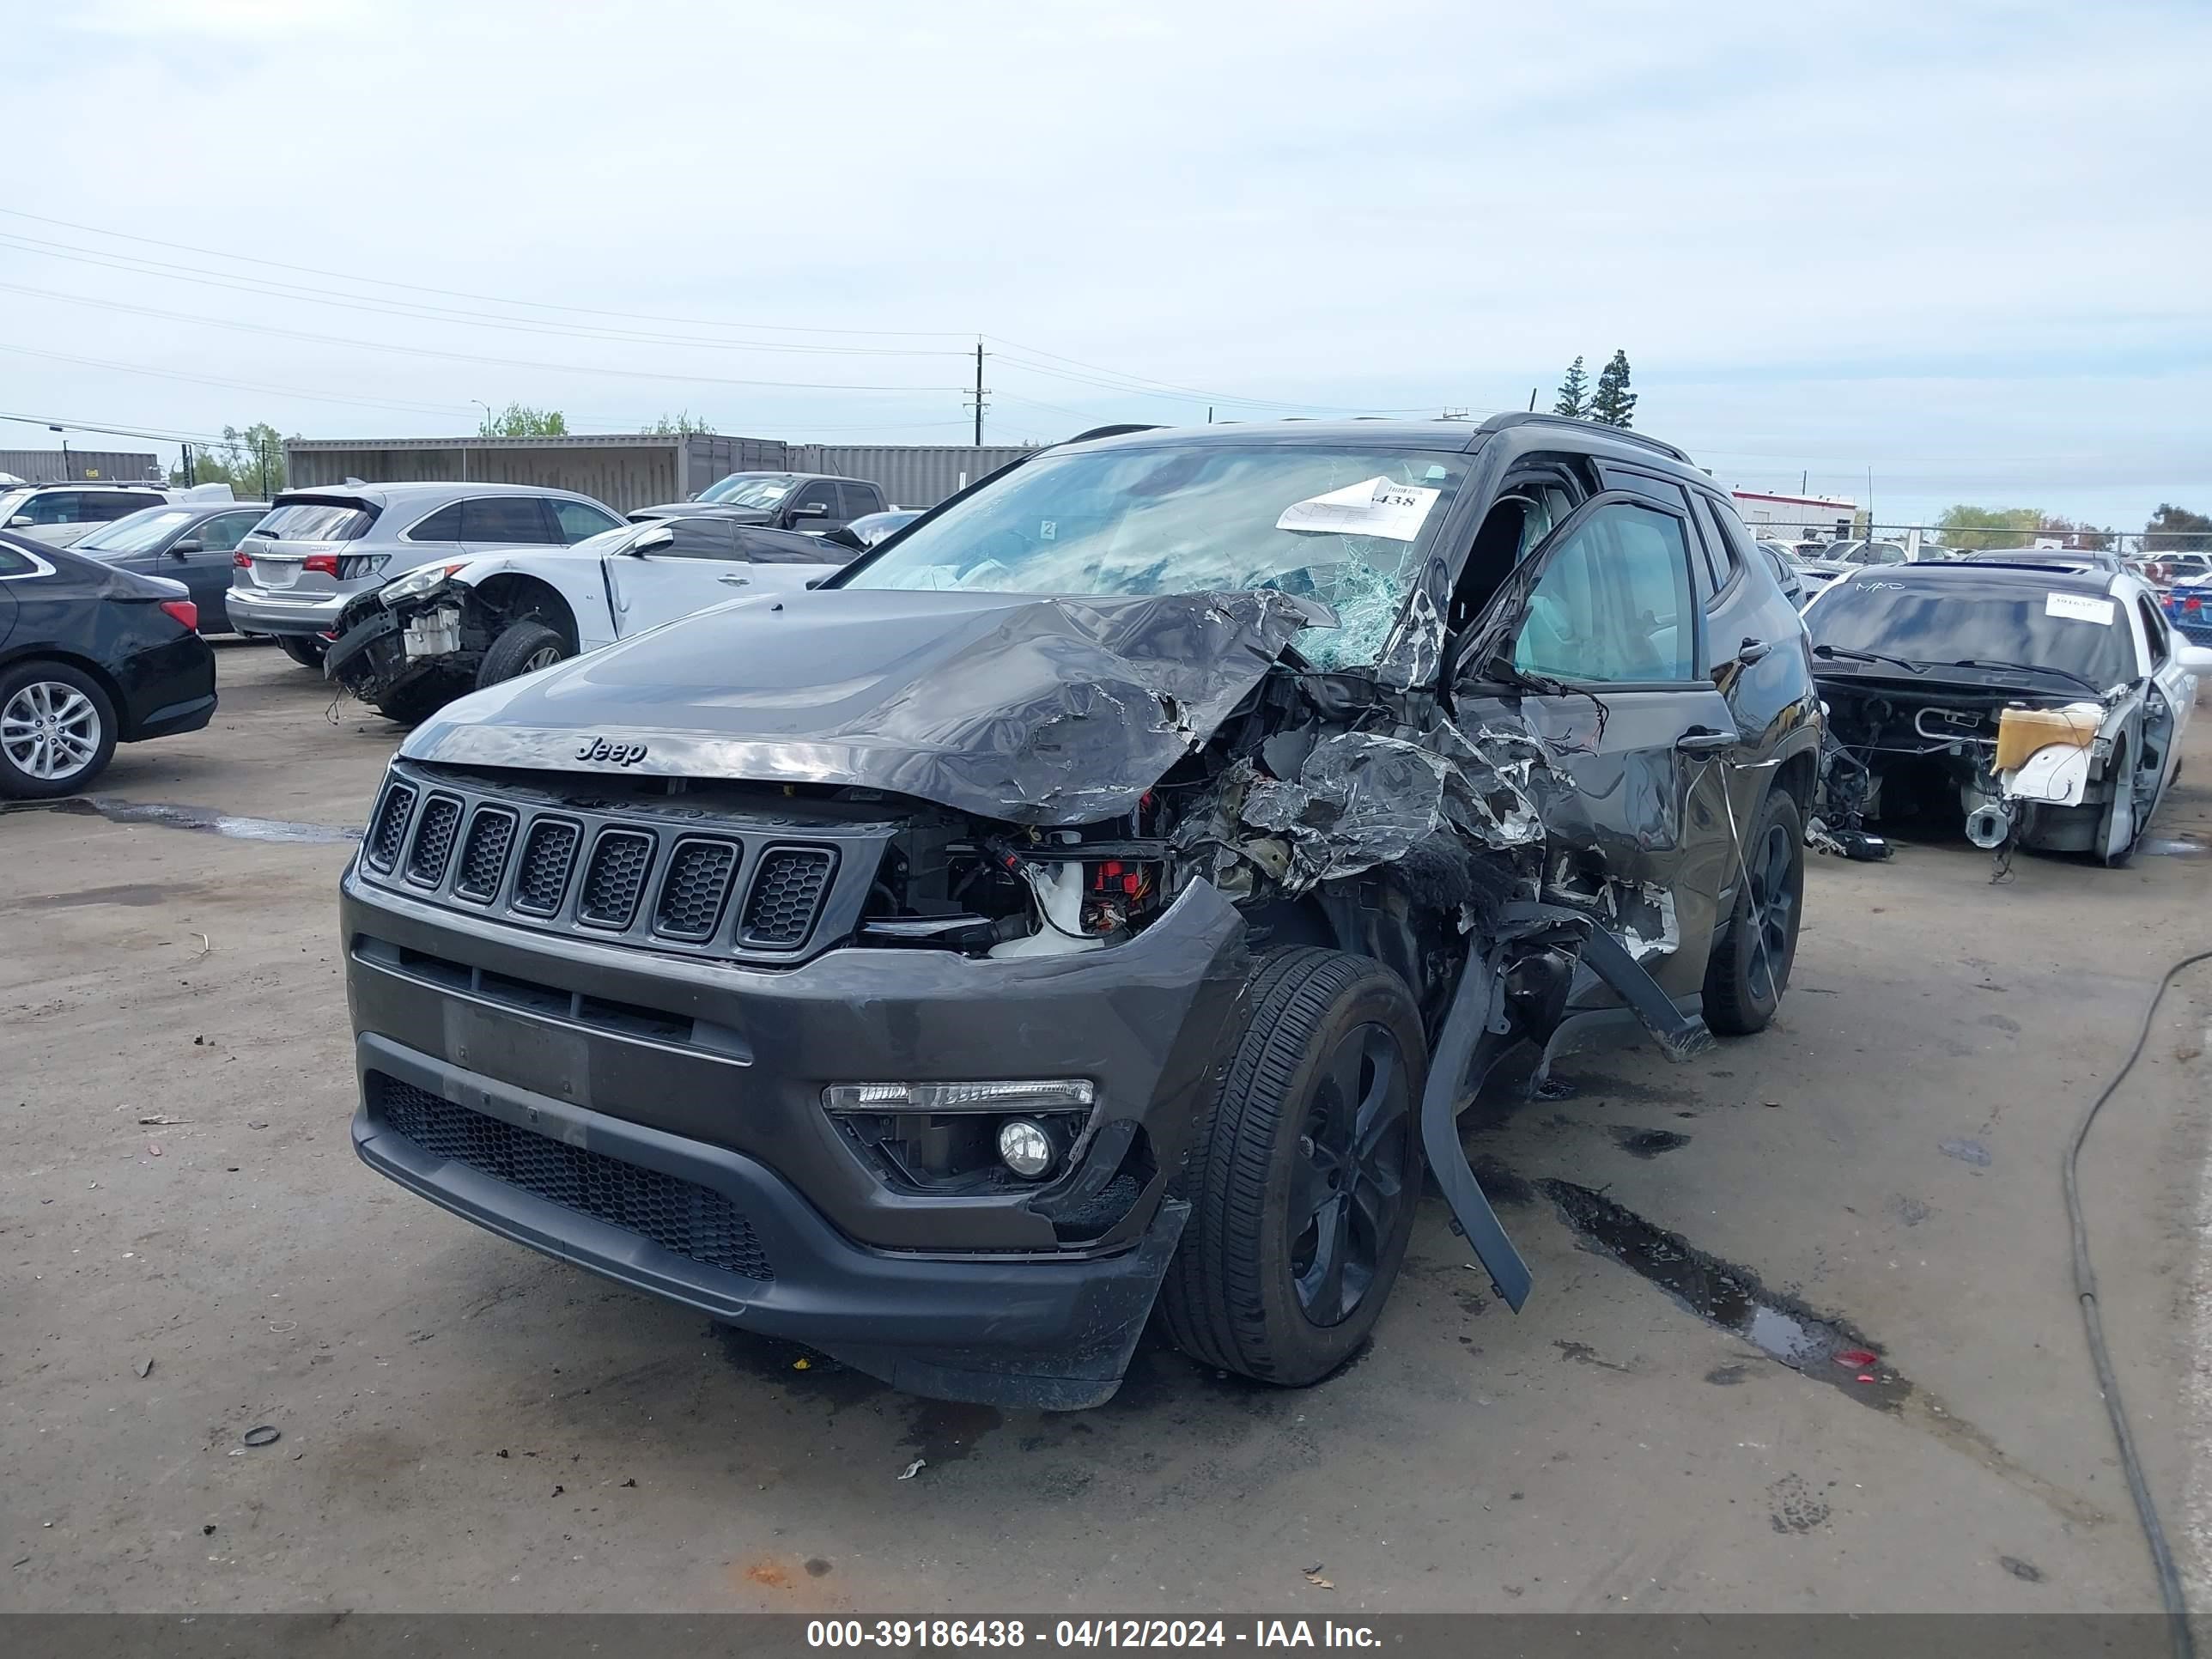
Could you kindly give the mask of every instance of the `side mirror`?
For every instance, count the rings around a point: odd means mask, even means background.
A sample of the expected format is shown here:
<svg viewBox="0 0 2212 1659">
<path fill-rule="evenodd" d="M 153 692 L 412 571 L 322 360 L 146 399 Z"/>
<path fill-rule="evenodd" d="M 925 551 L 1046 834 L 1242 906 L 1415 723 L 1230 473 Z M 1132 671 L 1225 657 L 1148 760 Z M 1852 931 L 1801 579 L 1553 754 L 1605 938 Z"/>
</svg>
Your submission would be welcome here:
<svg viewBox="0 0 2212 1659">
<path fill-rule="evenodd" d="M 653 550 L 672 545 L 676 538 L 673 527 L 663 525 L 647 532 L 630 544 L 624 551 L 634 556 L 642 556 Z"/>
<path fill-rule="evenodd" d="M 2180 645 L 2176 650 L 2176 661 L 2183 671 L 2199 677 L 2212 678 L 2212 648 L 2193 645 Z"/>
<path fill-rule="evenodd" d="M 204 538 L 196 536 L 185 538 L 172 544 L 168 550 L 171 556 L 180 557 L 185 555 L 205 550 Z"/>
<path fill-rule="evenodd" d="M 817 501 L 797 506 L 791 509 L 789 516 L 794 520 L 829 517 L 829 508 L 826 503 Z"/>
<path fill-rule="evenodd" d="M 12 529 L 31 526 L 35 521 L 28 513 L 19 513 L 7 521 L 7 527 Z"/>
</svg>

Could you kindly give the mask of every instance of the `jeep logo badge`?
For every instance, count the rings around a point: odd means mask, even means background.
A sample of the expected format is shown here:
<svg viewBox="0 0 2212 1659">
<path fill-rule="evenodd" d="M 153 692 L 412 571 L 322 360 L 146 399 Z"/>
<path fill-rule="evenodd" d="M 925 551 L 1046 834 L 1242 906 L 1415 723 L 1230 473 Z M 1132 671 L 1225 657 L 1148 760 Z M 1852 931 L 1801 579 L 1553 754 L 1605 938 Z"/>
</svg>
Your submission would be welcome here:
<svg viewBox="0 0 2212 1659">
<path fill-rule="evenodd" d="M 605 763 L 625 767 L 636 764 L 647 756 L 647 746 L 641 744 L 611 743 L 602 737 L 586 740 L 574 756 L 576 760 Z"/>
</svg>

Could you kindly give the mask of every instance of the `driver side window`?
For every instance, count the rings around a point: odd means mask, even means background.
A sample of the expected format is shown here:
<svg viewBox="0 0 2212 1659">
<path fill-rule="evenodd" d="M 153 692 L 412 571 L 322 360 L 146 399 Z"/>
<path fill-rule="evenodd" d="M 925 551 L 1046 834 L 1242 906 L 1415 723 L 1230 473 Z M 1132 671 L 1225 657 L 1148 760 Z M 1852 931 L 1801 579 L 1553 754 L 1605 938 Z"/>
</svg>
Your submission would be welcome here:
<svg viewBox="0 0 2212 1659">
<path fill-rule="evenodd" d="M 1620 683 L 1679 682 L 1695 679 L 1692 602 L 1684 520 L 1665 511 L 1624 502 L 1602 507 L 1559 546 L 1534 587 L 1514 648 L 1514 662 L 1522 672 L 1570 682 Z"/>
</svg>

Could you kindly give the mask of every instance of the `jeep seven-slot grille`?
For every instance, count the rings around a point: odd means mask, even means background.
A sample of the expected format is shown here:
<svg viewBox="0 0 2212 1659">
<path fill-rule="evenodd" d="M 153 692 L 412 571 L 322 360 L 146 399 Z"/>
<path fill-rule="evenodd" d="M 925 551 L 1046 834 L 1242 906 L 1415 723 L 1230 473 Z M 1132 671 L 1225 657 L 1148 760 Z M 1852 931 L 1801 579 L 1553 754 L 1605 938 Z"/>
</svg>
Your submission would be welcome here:
<svg viewBox="0 0 2212 1659">
<path fill-rule="evenodd" d="M 653 853 L 653 837 L 639 831 L 609 830 L 600 832 L 589 857 L 578 904 L 578 920 L 586 925 L 619 931 L 628 928 L 635 913 Z"/>
<path fill-rule="evenodd" d="M 720 924 L 741 850 L 735 842 L 687 837 L 677 843 L 664 875 L 653 915 L 653 930 L 662 936 L 681 940 L 702 941 L 711 937 Z"/>
<path fill-rule="evenodd" d="M 462 811 L 461 802 L 450 796 L 434 793 L 423 807 L 412 841 L 405 873 L 410 882 L 434 888 L 442 879 L 453 850 Z"/>
<path fill-rule="evenodd" d="M 795 949 L 803 945 L 811 929 L 835 861 L 833 854 L 819 848 L 775 848 L 763 855 L 747 900 L 738 943 L 766 949 Z"/>
<path fill-rule="evenodd" d="M 365 881 L 398 889 L 424 902 L 470 909 L 541 931 L 566 932 L 691 955 L 793 962 L 829 943 L 829 917 L 848 930 L 861 896 L 848 889 L 878 858 L 857 856 L 849 866 L 842 849 L 864 848 L 878 855 L 891 824 L 825 823 L 817 839 L 770 842 L 722 830 L 699 811 L 628 809 L 598 799 L 569 803 L 489 797 L 474 782 L 443 775 L 428 780 L 394 771 L 372 812 L 357 872 Z"/>
<path fill-rule="evenodd" d="M 539 819 L 532 826 L 523 848 L 514 884 L 513 908 L 527 915 L 550 916 L 557 910 L 567 885 L 579 836 L 577 825 L 560 819 Z"/>
<path fill-rule="evenodd" d="M 403 843 L 405 830 L 416 798 L 415 787 L 404 783 L 394 783 L 387 788 L 368 839 L 367 857 L 376 868 L 388 872 L 395 866 Z"/>
<path fill-rule="evenodd" d="M 774 1279 L 774 1272 L 750 1224 L 725 1196 L 701 1185 L 548 1138 L 444 1100 L 425 1091 L 380 1074 L 375 1077 L 383 1119 L 395 1132 L 431 1155 L 460 1164 L 536 1197 L 625 1230 L 686 1259 L 763 1283 Z"/>
<path fill-rule="evenodd" d="M 453 890 L 459 896 L 479 902 L 489 902 L 496 896 L 517 826 L 514 814 L 502 808 L 480 807 L 474 815 L 465 842 L 459 871 L 455 878 Z"/>
</svg>

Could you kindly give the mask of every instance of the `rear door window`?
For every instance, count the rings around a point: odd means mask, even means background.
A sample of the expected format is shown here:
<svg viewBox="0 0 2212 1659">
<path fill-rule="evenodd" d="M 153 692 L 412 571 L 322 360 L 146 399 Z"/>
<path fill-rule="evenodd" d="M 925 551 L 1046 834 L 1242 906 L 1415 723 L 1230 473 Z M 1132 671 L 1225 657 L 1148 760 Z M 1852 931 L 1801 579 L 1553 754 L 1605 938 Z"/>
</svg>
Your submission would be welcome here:
<svg viewBox="0 0 2212 1659">
<path fill-rule="evenodd" d="M 856 550 L 823 538 L 773 532 L 738 527 L 736 532 L 741 556 L 754 563 L 810 564 L 840 567 L 856 556 Z"/>
<path fill-rule="evenodd" d="M 555 542 L 556 538 L 543 501 L 536 496 L 495 496 L 469 499 L 461 503 L 459 540 L 466 544 L 541 544 Z"/>
<path fill-rule="evenodd" d="M 161 503 L 161 498 L 149 492 L 98 491 L 88 493 L 81 520 L 111 522 Z"/>
<path fill-rule="evenodd" d="M 262 515 L 258 510 L 242 513 L 219 514 L 205 521 L 199 532 L 204 548 L 210 551 L 227 551 L 234 549 L 246 534 L 258 523 Z"/>
<path fill-rule="evenodd" d="M 836 516 L 846 521 L 883 509 L 883 504 L 879 491 L 868 484 L 847 483 L 838 485 L 840 505 Z"/>
<path fill-rule="evenodd" d="M 405 539 L 419 542 L 457 542 L 461 539 L 462 503 L 454 502 L 434 512 L 412 526 L 406 533 Z"/>
<path fill-rule="evenodd" d="M 549 502 L 562 544 L 570 545 L 617 526 L 620 522 L 611 514 L 589 503 L 552 497 Z"/>
<path fill-rule="evenodd" d="M 1716 589 L 1726 588 L 1750 557 L 1752 544 L 1749 533 L 1732 508 L 1710 496 L 1701 497 L 1707 518 L 1706 528 L 1711 544 L 1707 549 Z"/>
<path fill-rule="evenodd" d="M 737 561 L 744 556 L 733 535 L 734 527 L 726 519 L 703 517 L 675 520 L 669 522 L 675 538 L 672 543 L 646 550 L 649 556 L 728 561 Z"/>
</svg>

